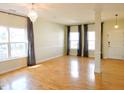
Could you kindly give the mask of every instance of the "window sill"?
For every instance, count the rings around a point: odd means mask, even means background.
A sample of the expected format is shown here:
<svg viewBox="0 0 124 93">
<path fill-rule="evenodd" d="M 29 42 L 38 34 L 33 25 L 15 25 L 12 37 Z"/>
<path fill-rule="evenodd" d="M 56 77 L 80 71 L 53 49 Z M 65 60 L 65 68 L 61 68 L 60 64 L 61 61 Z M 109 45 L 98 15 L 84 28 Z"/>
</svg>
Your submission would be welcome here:
<svg viewBox="0 0 124 93">
<path fill-rule="evenodd" d="M 22 57 L 17 57 L 11 58 L 0 60 L 0 63 L 9 61 L 16 60 L 28 57 L 26 56 L 20 56 Z"/>
</svg>

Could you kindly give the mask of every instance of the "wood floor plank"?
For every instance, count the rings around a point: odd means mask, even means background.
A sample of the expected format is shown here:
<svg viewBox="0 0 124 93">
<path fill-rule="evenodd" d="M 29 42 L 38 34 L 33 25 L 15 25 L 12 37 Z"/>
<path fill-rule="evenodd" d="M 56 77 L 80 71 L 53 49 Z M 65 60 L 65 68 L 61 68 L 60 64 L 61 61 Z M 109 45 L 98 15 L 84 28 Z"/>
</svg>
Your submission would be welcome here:
<svg viewBox="0 0 124 93">
<path fill-rule="evenodd" d="M 55 89 L 59 89 L 72 90 L 79 89 L 84 90 L 82 89 L 88 90 L 103 89 L 124 89 L 124 61 L 122 60 L 114 60 L 106 59 L 102 60 L 102 73 L 100 74 L 95 74 L 94 71 L 94 59 L 92 58 L 88 58 L 72 56 L 62 56 L 42 63 L 32 67 L 28 67 L 24 68 L 14 71 L 0 75 L 0 89 L 7 90 L 29 90 L 36 89 L 34 90 Z"/>
</svg>

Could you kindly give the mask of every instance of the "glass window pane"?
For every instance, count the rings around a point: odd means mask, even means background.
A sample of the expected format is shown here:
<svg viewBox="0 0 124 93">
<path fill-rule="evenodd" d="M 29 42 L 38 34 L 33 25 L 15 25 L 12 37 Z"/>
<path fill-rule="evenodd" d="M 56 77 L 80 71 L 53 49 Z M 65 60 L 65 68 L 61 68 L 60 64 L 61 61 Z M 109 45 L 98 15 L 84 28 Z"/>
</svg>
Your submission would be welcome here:
<svg viewBox="0 0 124 93">
<path fill-rule="evenodd" d="M 8 58 L 8 45 L 6 44 L 0 44 L 0 60 L 2 60 Z"/>
<path fill-rule="evenodd" d="M 15 28 L 11 28 L 9 29 L 10 33 L 10 42 L 26 42 L 26 34 L 24 29 Z"/>
<path fill-rule="evenodd" d="M 6 27 L 0 26 L 0 43 L 3 43 L 8 42 L 8 31 Z"/>
<path fill-rule="evenodd" d="M 70 44 L 70 48 L 73 49 L 77 49 L 78 47 L 78 41 L 74 40 L 76 41 L 71 40 Z"/>
<path fill-rule="evenodd" d="M 79 40 L 79 33 L 77 32 L 70 32 L 70 40 Z"/>
<path fill-rule="evenodd" d="M 88 32 L 88 40 L 95 40 L 95 32 L 91 31 L 93 32 Z"/>
<path fill-rule="evenodd" d="M 95 41 L 90 41 L 89 39 L 88 46 L 89 51 L 90 50 L 94 50 L 95 48 Z"/>
<path fill-rule="evenodd" d="M 88 49 L 90 50 L 94 50 L 95 48 L 95 32 L 93 31 L 89 31 L 88 34 Z"/>
<path fill-rule="evenodd" d="M 15 57 L 24 56 L 26 55 L 26 47 L 25 43 L 12 43 L 11 46 L 11 57 Z"/>
</svg>

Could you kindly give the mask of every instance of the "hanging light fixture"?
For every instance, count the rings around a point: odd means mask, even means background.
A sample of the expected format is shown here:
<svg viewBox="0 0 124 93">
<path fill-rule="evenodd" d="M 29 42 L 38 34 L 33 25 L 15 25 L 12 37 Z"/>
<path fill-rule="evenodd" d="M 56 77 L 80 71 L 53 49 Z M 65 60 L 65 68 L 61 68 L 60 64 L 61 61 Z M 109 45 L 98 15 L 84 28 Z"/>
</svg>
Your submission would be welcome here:
<svg viewBox="0 0 124 93">
<path fill-rule="evenodd" d="M 33 5 L 35 4 L 33 3 L 32 2 L 32 7 L 28 14 L 28 16 L 32 22 L 35 22 L 38 16 L 38 15 L 34 9 Z"/>
<path fill-rule="evenodd" d="M 115 14 L 116 21 L 114 27 L 115 28 L 117 29 L 119 27 L 117 23 L 117 20 L 118 14 Z"/>
</svg>

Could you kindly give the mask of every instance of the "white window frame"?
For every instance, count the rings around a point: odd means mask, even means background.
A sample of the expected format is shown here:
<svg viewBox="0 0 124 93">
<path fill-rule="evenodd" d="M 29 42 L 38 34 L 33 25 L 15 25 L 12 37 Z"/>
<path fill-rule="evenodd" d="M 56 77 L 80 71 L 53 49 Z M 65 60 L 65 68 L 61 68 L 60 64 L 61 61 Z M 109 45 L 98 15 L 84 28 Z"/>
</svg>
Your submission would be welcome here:
<svg viewBox="0 0 124 93">
<path fill-rule="evenodd" d="M 3 42 L 1 43 L 0 41 L 0 45 L 2 45 L 7 44 L 8 48 L 8 58 L 3 59 L 1 60 L 0 58 L 0 62 L 11 60 L 22 58 L 27 57 L 27 53 L 26 53 L 28 49 L 28 41 L 26 39 L 25 42 L 11 42 L 10 39 L 10 33 L 9 28 L 19 28 L 17 27 L 13 27 L 3 26 L 3 27 L 7 28 L 8 34 L 8 42 Z M 18 43 L 24 43 L 25 45 L 26 50 L 25 51 L 26 54 L 22 56 L 12 57 L 11 54 L 11 44 L 17 44 Z M 27 32 L 25 28 L 24 31 L 25 29 L 25 35 L 27 36 Z M 0 25 L 1 26 L 3 25 Z M 22 28 L 21 27 L 21 29 L 22 29 Z M 26 38 L 27 38 L 28 37 L 26 37 Z"/>
</svg>

